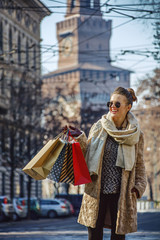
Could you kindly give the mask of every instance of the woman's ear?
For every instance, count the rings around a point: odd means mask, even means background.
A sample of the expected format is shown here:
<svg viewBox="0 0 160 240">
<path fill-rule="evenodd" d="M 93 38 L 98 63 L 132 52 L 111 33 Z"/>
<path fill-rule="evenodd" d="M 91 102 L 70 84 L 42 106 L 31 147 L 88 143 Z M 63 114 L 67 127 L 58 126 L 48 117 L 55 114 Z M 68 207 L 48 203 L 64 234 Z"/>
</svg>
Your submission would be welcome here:
<svg viewBox="0 0 160 240">
<path fill-rule="evenodd" d="M 128 106 L 128 113 L 132 107 L 132 105 L 130 103 Z"/>
</svg>

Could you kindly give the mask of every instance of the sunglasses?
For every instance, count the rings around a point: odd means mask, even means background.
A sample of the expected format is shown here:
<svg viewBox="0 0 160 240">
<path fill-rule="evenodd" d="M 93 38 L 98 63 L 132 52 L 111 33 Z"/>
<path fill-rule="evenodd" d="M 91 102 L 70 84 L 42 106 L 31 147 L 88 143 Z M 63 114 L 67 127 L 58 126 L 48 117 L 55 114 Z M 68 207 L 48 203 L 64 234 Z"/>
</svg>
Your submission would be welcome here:
<svg viewBox="0 0 160 240">
<path fill-rule="evenodd" d="M 115 108 L 120 108 L 121 104 L 121 103 L 117 101 L 117 102 L 114 103 L 115 102 L 107 102 L 107 104 L 108 108 L 112 107 L 113 104 L 117 107 Z"/>
</svg>

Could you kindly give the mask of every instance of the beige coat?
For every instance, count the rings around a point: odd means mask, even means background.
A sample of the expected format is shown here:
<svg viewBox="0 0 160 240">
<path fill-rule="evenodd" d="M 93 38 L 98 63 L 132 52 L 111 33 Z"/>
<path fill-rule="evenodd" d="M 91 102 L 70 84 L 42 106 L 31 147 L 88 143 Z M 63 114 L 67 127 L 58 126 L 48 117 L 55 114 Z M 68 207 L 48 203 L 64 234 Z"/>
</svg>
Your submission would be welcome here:
<svg viewBox="0 0 160 240">
<path fill-rule="evenodd" d="M 136 193 L 131 193 L 131 189 L 134 187 L 138 190 L 139 194 L 139 198 L 141 198 L 145 190 L 146 186 L 146 178 L 144 162 L 143 157 L 143 150 L 144 142 L 143 133 L 141 132 L 140 136 L 139 141 L 136 145 L 136 161 L 132 170 L 133 171 L 127 171 L 122 168 L 122 174 L 120 195 L 118 204 L 118 208 L 116 228 L 116 234 L 125 234 L 137 231 L 137 200 Z M 99 166 L 98 175 L 91 175 L 92 181 L 91 183 L 86 184 L 81 207 L 78 219 L 79 223 L 88 227 L 95 228 L 98 215 L 99 207 L 100 194 L 101 184 L 101 174 L 102 164 L 104 149 L 102 149 L 102 152 Z M 84 133 L 77 139 L 80 143 L 83 152 L 85 153 L 87 148 L 87 139 Z M 110 214 L 106 212 L 105 227 L 107 228 L 111 228 Z M 97 131 L 97 124 L 94 124 L 90 131 L 90 135 L 94 133 L 95 128 Z M 101 131 L 102 126 L 98 125 L 99 131 Z"/>
</svg>

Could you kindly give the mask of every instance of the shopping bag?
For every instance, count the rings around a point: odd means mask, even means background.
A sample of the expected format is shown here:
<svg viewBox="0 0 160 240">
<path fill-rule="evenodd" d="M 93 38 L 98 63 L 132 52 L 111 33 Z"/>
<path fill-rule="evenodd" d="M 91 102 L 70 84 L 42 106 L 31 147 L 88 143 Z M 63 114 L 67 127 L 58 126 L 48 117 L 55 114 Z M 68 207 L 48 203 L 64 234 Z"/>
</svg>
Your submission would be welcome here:
<svg viewBox="0 0 160 240">
<path fill-rule="evenodd" d="M 61 171 L 65 157 L 67 149 L 67 143 L 66 143 L 63 148 L 56 161 L 47 177 L 47 178 L 56 182 L 59 182 L 61 173 Z"/>
<path fill-rule="evenodd" d="M 78 143 L 75 139 L 71 141 L 69 140 L 66 141 L 66 145 L 61 152 L 55 163 L 52 168 L 49 175 L 46 177 L 48 178 L 55 181 L 56 182 L 70 183 L 76 186 L 77 185 L 85 184 L 91 182 L 91 180 L 89 172 L 79 143 Z"/>
<path fill-rule="evenodd" d="M 74 178 L 73 165 L 72 150 L 72 146 L 70 143 L 66 142 L 65 146 L 58 157 L 49 174 L 47 177 L 48 178 L 56 182 L 70 183 L 74 184 Z"/>
<path fill-rule="evenodd" d="M 41 180 L 46 178 L 59 155 L 63 148 L 65 144 L 64 140 L 63 142 L 58 136 L 57 138 L 49 141 L 36 155 L 23 169 L 23 171 L 33 178 L 37 180 Z"/>
<path fill-rule="evenodd" d="M 74 176 L 73 161 L 72 148 L 72 144 L 70 143 L 67 144 L 67 149 L 65 157 L 61 171 L 61 173 L 59 181 L 62 182 L 66 183 L 70 183 L 74 184 Z"/>
<path fill-rule="evenodd" d="M 73 144 L 72 142 L 72 147 L 73 161 L 74 177 L 74 185 L 78 185 L 85 184 L 91 182 L 91 179 L 86 162 L 81 149 L 79 142 L 74 142 Z"/>
</svg>

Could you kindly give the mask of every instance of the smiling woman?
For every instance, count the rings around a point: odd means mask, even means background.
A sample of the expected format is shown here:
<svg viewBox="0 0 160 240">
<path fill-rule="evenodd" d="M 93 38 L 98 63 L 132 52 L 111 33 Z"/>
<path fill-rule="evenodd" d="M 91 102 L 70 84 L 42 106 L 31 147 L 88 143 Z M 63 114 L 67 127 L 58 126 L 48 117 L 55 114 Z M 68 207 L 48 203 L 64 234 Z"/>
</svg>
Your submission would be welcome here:
<svg viewBox="0 0 160 240">
<path fill-rule="evenodd" d="M 135 95 L 134 90 L 130 88 L 128 90 L 121 87 L 117 88 L 117 90 L 116 88 L 111 97 L 111 101 L 108 103 L 106 104 L 108 105 L 112 120 L 113 120 L 115 124 L 118 129 L 121 129 L 124 122 L 126 118 L 127 114 L 130 110 L 132 106 L 134 100 L 135 102 L 137 99 Z"/>
<path fill-rule="evenodd" d="M 87 140 L 85 133 L 71 126 L 71 134 L 77 138 L 85 155 L 86 160 L 92 181 L 91 183 L 85 185 L 85 189 L 80 212 L 78 222 L 88 227 L 88 240 L 103 240 L 103 227 L 111 228 L 111 240 L 125 240 L 125 234 L 137 231 L 137 209 L 136 211 L 137 198 L 141 198 L 146 188 L 146 177 L 143 156 L 143 134 L 140 129 L 139 125 L 134 115 L 130 112 L 133 102 L 137 100 L 133 89 L 126 89 L 119 86 L 111 95 L 110 102 L 107 104 L 109 108 L 108 114 L 103 115 L 101 119 L 92 126 Z"/>
</svg>

